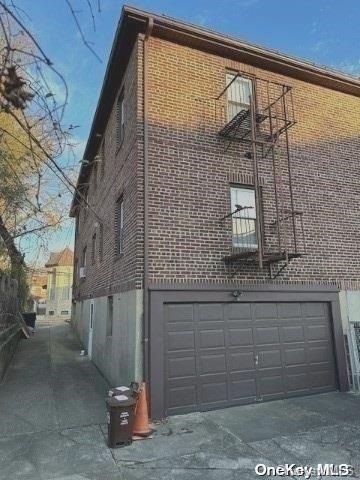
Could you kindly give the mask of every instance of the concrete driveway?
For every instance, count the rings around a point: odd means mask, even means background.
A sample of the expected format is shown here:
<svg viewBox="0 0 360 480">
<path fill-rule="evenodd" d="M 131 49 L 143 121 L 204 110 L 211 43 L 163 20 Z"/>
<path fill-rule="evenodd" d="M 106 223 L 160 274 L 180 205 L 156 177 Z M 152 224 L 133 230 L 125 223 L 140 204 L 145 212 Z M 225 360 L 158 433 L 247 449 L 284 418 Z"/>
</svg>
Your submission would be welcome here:
<svg viewBox="0 0 360 480">
<path fill-rule="evenodd" d="M 114 458 L 124 473 L 126 479 L 145 479 L 149 480 L 176 479 L 188 480 L 193 479 L 223 480 L 273 478 L 269 476 L 257 476 L 254 468 L 258 464 L 274 466 L 294 463 L 298 465 L 339 464 L 350 464 L 355 468 L 356 473 L 345 478 L 360 478 L 360 397 L 349 394 L 333 393 L 232 408 L 210 412 L 174 417 L 159 427 L 152 440 L 135 443 L 130 448 L 113 451 Z M 321 478 L 336 478 L 329 475 Z M 310 478 L 319 478 L 316 474 Z"/>
<path fill-rule="evenodd" d="M 79 356 L 80 347 L 75 340 L 68 324 L 41 325 L 34 339 L 22 341 L 14 360 L 0 388 L 0 480 L 143 480 L 200 480 L 240 480 L 266 478 L 275 478 L 268 475 L 258 476 L 255 472 L 255 465 L 277 466 L 284 463 L 301 465 L 334 464 L 351 464 L 356 470 L 355 474 L 345 478 L 360 478 L 360 396 L 334 393 L 174 417 L 158 425 L 152 439 L 138 442 L 127 448 L 111 450 L 106 447 L 106 433 L 104 399 L 108 387 L 107 383 L 88 359 Z"/>
</svg>

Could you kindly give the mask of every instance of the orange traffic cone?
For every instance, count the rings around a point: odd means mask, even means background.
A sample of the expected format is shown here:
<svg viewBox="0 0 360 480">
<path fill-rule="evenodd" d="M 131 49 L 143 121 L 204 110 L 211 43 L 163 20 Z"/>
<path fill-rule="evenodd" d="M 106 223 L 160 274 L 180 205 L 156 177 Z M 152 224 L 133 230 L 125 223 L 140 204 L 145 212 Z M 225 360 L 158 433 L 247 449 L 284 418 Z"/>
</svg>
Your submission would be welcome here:
<svg viewBox="0 0 360 480">
<path fill-rule="evenodd" d="M 134 435 L 133 439 L 145 438 L 149 436 L 152 432 L 149 425 L 148 407 L 147 403 L 146 386 L 147 384 L 143 383 L 138 399 L 135 412 L 135 418 L 133 430 Z"/>
</svg>

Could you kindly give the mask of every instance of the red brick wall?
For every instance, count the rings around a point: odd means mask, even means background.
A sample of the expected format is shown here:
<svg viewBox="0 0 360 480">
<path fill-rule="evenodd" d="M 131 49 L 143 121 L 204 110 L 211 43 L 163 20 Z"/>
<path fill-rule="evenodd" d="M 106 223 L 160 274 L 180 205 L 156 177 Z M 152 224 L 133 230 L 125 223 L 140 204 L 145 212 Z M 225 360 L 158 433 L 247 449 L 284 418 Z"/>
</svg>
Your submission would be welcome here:
<svg viewBox="0 0 360 480">
<path fill-rule="evenodd" d="M 288 282 L 357 282 L 360 275 L 360 175 L 359 171 L 360 125 L 360 99 L 345 94 L 265 71 L 155 38 L 150 38 L 149 108 L 150 208 L 150 234 L 149 253 L 151 281 L 249 282 L 268 281 L 268 271 L 237 263 L 228 269 L 222 259 L 231 245 L 231 220 L 223 224 L 218 220 L 230 210 L 229 181 L 239 176 L 252 173 L 251 160 L 244 159 L 244 152 L 250 149 L 240 146 L 232 147 L 225 153 L 217 132 L 221 124 L 215 114 L 213 99 L 224 89 L 226 68 L 240 69 L 264 78 L 292 86 L 297 124 L 290 132 L 290 142 L 292 155 L 295 208 L 305 212 L 305 228 L 308 256 L 292 261 L 279 279 Z M 265 207 L 272 202 L 272 183 L 269 163 L 263 162 L 260 167 L 260 175 L 264 181 L 263 192 Z"/>
<path fill-rule="evenodd" d="M 141 63 L 138 50 L 142 48 L 136 42 L 123 81 L 118 90 L 119 94 L 124 88 L 125 128 L 124 139 L 119 149 L 116 140 L 116 104 L 110 115 L 104 136 L 105 144 L 105 157 L 104 176 L 101 175 L 101 164 L 97 169 L 97 187 L 94 182 L 95 168 L 90 169 L 88 201 L 97 215 L 89 208 L 86 213 L 83 207 L 80 212 L 79 231 L 75 244 L 75 257 L 78 267 L 81 266 L 82 252 L 85 245 L 87 246 L 87 274 L 85 280 L 80 280 L 77 272 L 75 282 L 77 286 L 75 290 L 75 296 L 82 298 L 105 295 L 109 293 L 128 290 L 135 288 L 141 288 L 141 269 L 142 261 L 138 253 L 142 251 L 141 242 L 141 233 L 142 217 L 139 217 L 142 186 L 137 174 L 138 166 L 138 131 L 141 126 L 141 112 L 138 108 L 138 84 L 142 81 L 138 73 Z M 124 202 L 124 253 L 118 257 L 115 252 L 115 202 L 122 194 Z M 102 259 L 99 253 L 100 229 L 99 225 L 100 221 L 97 216 L 102 219 L 104 240 Z M 96 231 L 96 241 L 95 264 L 91 263 L 92 237 Z"/>
</svg>

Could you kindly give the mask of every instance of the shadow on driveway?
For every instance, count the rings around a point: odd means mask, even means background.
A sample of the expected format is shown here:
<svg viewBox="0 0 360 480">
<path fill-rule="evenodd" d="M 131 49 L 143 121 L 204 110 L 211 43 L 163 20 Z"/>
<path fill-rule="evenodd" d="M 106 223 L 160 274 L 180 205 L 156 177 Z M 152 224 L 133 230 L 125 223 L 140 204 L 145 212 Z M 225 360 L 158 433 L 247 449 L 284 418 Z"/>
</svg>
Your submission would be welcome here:
<svg viewBox="0 0 360 480">
<path fill-rule="evenodd" d="M 140 441 L 127 448 L 111 450 L 106 447 L 105 398 L 108 385 L 89 359 L 80 356 L 80 347 L 66 323 L 40 325 L 35 336 L 29 340 L 23 340 L 0 388 L 0 480 L 174 480 L 243 480 L 275 477 L 256 476 L 255 465 L 261 463 L 271 467 L 281 464 L 315 465 L 319 463 L 352 464 L 357 470 L 357 475 L 348 478 L 360 478 L 360 396 L 338 393 L 326 394 L 172 417 L 168 420 L 156 425 L 156 432 L 151 440 Z"/>
</svg>

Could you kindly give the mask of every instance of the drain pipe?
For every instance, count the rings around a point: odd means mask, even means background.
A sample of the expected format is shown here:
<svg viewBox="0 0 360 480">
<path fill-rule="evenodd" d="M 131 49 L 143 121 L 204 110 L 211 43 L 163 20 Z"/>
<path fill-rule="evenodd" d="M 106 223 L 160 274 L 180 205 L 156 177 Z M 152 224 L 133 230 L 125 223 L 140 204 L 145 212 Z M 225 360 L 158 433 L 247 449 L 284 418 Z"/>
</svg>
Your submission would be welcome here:
<svg viewBox="0 0 360 480">
<path fill-rule="evenodd" d="M 148 41 L 153 29 L 153 18 L 149 17 L 147 26 L 143 42 L 143 126 L 144 172 L 144 194 L 143 198 L 144 204 L 144 256 L 143 293 L 143 379 L 147 384 L 149 381 L 149 298 L 148 283 L 149 285 L 148 246 L 149 231 L 148 222 L 148 193 L 149 187 L 148 172 L 149 168 L 148 163 L 148 80 L 148 52 L 149 48 Z"/>
</svg>

